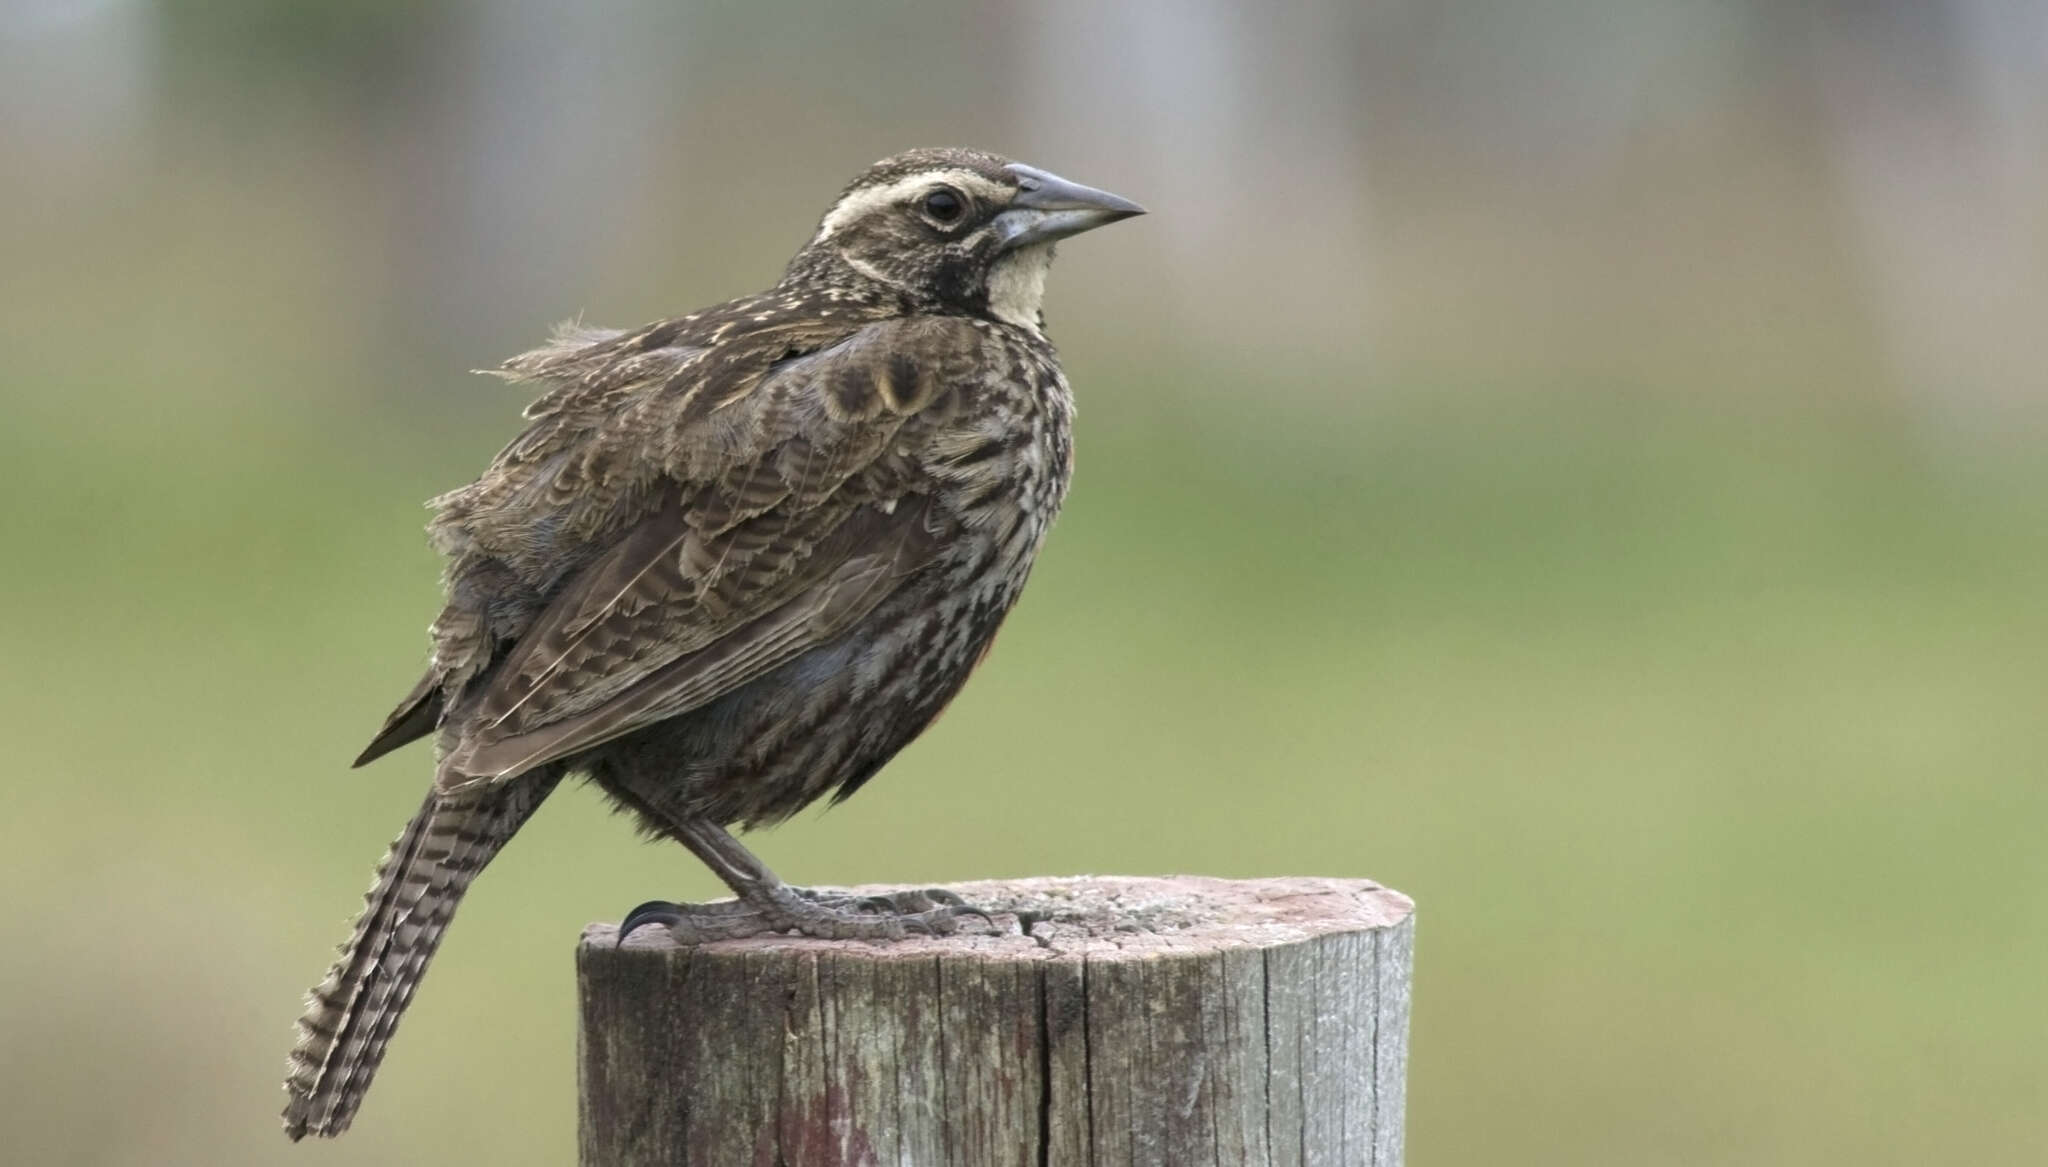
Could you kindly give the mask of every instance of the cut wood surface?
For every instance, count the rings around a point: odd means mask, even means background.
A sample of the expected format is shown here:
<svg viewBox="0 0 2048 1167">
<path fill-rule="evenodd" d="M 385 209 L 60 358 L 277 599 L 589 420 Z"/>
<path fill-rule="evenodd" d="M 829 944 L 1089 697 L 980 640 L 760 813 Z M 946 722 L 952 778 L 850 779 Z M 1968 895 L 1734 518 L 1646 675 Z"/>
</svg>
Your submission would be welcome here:
<svg viewBox="0 0 2048 1167">
<path fill-rule="evenodd" d="M 1072 877 L 947 885 L 995 917 L 993 931 L 970 919 L 961 934 L 882 943 L 773 936 L 681 946 L 661 927 L 644 928 L 619 947 L 613 925 L 587 927 L 579 945 L 581 1149 L 583 1167 L 847 1165 L 1398 1164 L 1401 1160 L 1414 904 L 1402 894 L 1363 880 Z"/>
</svg>

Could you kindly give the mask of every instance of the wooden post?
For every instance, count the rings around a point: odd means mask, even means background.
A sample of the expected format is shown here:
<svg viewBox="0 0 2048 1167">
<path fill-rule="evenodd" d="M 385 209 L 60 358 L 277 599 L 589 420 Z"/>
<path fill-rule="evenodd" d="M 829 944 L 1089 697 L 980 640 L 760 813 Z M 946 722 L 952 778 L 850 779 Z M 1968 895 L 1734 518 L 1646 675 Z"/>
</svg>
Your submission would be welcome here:
<svg viewBox="0 0 2048 1167">
<path fill-rule="evenodd" d="M 1346 880 L 1082 877 L 952 885 L 952 890 L 996 914 L 997 931 L 878 944 L 773 936 L 679 948 L 661 927 L 644 929 L 619 948 L 613 925 L 587 927 L 579 949 L 582 1167 L 904 1164 L 935 1167 L 1050 1164 L 1395 1165 L 1401 1162 L 1413 927 L 1411 900 L 1371 882 Z"/>
</svg>

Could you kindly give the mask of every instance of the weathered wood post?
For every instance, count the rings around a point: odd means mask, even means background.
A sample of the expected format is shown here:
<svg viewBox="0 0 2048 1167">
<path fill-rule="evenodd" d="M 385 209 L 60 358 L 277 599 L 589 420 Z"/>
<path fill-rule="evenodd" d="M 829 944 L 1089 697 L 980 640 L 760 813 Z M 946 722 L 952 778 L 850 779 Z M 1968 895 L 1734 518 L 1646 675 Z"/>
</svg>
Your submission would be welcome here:
<svg viewBox="0 0 2048 1167">
<path fill-rule="evenodd" d="M 1084 877 L 952 885 L 959 894 L 997 914 L 997 932 L 881 944 L 768 937 L 680 947 L 659 927 L 638 932 L 621 948 L 611 925 L 586 928 L 579 950 L 582 1167 L 902 1164 L 937 1167 L 1050 1164 L 1392 1165 L 1401 1163 L 1414 904 L 1400 893 L 1359 880 Z"/>
</svg>

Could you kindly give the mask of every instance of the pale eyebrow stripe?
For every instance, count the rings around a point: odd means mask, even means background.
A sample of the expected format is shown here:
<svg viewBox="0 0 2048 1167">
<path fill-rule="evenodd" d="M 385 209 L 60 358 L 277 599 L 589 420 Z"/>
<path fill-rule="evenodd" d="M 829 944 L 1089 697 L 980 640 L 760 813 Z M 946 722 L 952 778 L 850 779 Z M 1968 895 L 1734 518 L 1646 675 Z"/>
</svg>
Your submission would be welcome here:
<svg viewBox="0 0 2048 1167">
<path fill-rule="evenodd" d="M 887 185 L 854 192 L 833 207 L 821 224 L 815 239 L 823 240 L 874 210 L 894 203 L 919 190 L 942 183 L 953 185 L 989 202 L 1006 200 L 1009 189 L 965 168 L 922 172 L 904 177 Z"/>
</svg>

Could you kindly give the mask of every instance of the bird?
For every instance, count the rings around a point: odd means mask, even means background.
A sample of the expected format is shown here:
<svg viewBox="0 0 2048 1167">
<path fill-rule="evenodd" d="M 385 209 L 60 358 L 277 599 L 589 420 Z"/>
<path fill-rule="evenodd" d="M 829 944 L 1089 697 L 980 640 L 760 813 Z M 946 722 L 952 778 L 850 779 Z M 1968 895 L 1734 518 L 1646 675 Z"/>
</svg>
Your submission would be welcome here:
<svg viewBox="0 0 2048 1167">
<path fill-rule="evenodd" d="M 915 932 L 948 933 L 984 914 L 940 889 L 858 898 L 786 885 L 732 834 L 781 821 L 820 798 L 846 799 L 934 721 L 984 657 L 1029 573 L 1072 477 L 1073 394 L 1043 324 L 1042 301 L 1056 242 L 1145 212 L 1137 203 L 984 150 L 912 149 L 875 163 L 844 188 L 770 290 L 626 331 L 570 325 L 493 372 L 538 389 L 519 432 L 474 482 L 431 500 L 430 542 L 445 558 L 445 606 L 431 626 L 431 664 L 354 762 L 359 766 L 431 736 L 437 765 L 423 804 L 393 842 L 334 965 L 309 995 L 287 1068 L 284 1128 L 291 1138 L 338 1135 L 350 1126 L 403 1013 L 469 885 L 566 777 L 586 778 L 651 835 L 681 843 L 731 888 L 734 899 L 698 904 L 649 901 L 622 920 L 621 934 L 652 923 L 690 940 L 774 933 L 885 941 Z"/>
</svg>

